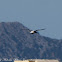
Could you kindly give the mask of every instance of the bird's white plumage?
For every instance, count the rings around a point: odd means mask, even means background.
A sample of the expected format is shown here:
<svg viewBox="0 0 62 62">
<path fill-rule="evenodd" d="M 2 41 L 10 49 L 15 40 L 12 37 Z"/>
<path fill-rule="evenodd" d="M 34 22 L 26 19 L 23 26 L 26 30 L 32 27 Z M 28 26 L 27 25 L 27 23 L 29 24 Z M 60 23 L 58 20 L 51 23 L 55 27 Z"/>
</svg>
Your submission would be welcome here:
<svg viewBox="0 0 62 62">
<path fill-rule="evenodd" d="M 32 31 L 29 33 L 33 34 L 36 32 Z"/>
</svg>

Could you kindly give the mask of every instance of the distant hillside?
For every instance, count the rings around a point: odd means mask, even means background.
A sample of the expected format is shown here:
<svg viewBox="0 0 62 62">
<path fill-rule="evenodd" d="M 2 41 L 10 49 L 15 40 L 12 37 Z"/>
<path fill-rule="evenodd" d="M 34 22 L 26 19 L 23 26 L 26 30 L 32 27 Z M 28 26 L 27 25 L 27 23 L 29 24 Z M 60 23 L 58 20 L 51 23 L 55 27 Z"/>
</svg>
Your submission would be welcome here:
<svg viewBox="0 0 62 62">
<path fill-rule="evenodd" d="M 41 36 L 38 34 L 33 34 L 33 35 L 29 33 L 29 30 L 21 30 L 23 29 L 27 29 L 27 27 L 26 27 L 20 23 L 18 22 L 4 22 L 0 23 L 0 58 L 19 58 L 24 59 L 22 58 L 28 59 L 32 58 L 30 59 L 37 59 L 35 58 L 42 59 L 62 59 L 62 40 L 48 38 L 48 37 Z"/>
</svg>

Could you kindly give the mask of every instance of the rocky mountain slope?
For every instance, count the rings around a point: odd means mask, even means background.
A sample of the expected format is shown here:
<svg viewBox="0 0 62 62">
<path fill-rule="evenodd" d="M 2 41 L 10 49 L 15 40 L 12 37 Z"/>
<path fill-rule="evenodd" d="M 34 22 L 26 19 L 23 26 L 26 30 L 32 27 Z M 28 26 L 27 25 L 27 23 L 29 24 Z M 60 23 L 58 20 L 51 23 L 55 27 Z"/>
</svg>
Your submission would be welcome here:
<svg viewBox="0 0 62 62">
<path fill-rule="evenodd" d="M 44 36 L 39 36 L 41 35 L 37 33 L 35 34 L 31 34 L 30 35 L 29 30 L 21 30 L 23 29 L 27 29 L 27 27 L 26 27 L 20 23 L 18 22 L 1 22 L 0 25 L 0 58 L 19 58 L 24 59 L 22 58 L 27 59 L 37 59 L 35 58 L 40 59 L 62 59 L 62 40 L 54 39 L 49 38 Z"/>
</svg>

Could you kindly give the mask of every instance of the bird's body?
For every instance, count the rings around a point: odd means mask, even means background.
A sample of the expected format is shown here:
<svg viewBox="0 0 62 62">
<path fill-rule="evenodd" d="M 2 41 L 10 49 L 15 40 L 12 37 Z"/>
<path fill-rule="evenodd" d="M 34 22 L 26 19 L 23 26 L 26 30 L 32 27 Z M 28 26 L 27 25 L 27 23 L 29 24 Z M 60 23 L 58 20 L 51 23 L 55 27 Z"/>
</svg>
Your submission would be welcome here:
<svg viewBox="0 0 62 62">
<path fill-rule="evenodd" d="M 37 32 L 33 30 L 34 31 L 30 31 L 31 34 L 37 33 Z"/>
</svg>

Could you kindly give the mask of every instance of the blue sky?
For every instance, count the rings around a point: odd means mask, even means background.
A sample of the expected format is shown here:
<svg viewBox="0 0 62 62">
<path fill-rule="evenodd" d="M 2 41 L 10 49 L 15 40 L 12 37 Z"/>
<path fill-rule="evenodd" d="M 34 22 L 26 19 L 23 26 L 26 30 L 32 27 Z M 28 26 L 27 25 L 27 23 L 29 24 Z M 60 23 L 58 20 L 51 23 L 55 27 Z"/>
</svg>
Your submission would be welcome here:
<svg viewBox="0 0 62 62">
<path fill-rule="evenodd" d="M 62 0 L 0 0 L 0 22 L 7 22 L 14 21 L 12 22 L 17 21 L 18 21 L 30 29 L 34 29 L 47 28 L 45 29 L 47 30 L 38 32 L 43 36 L 45 36 L 53 38 L 62 39 Z"/>
</svg>

